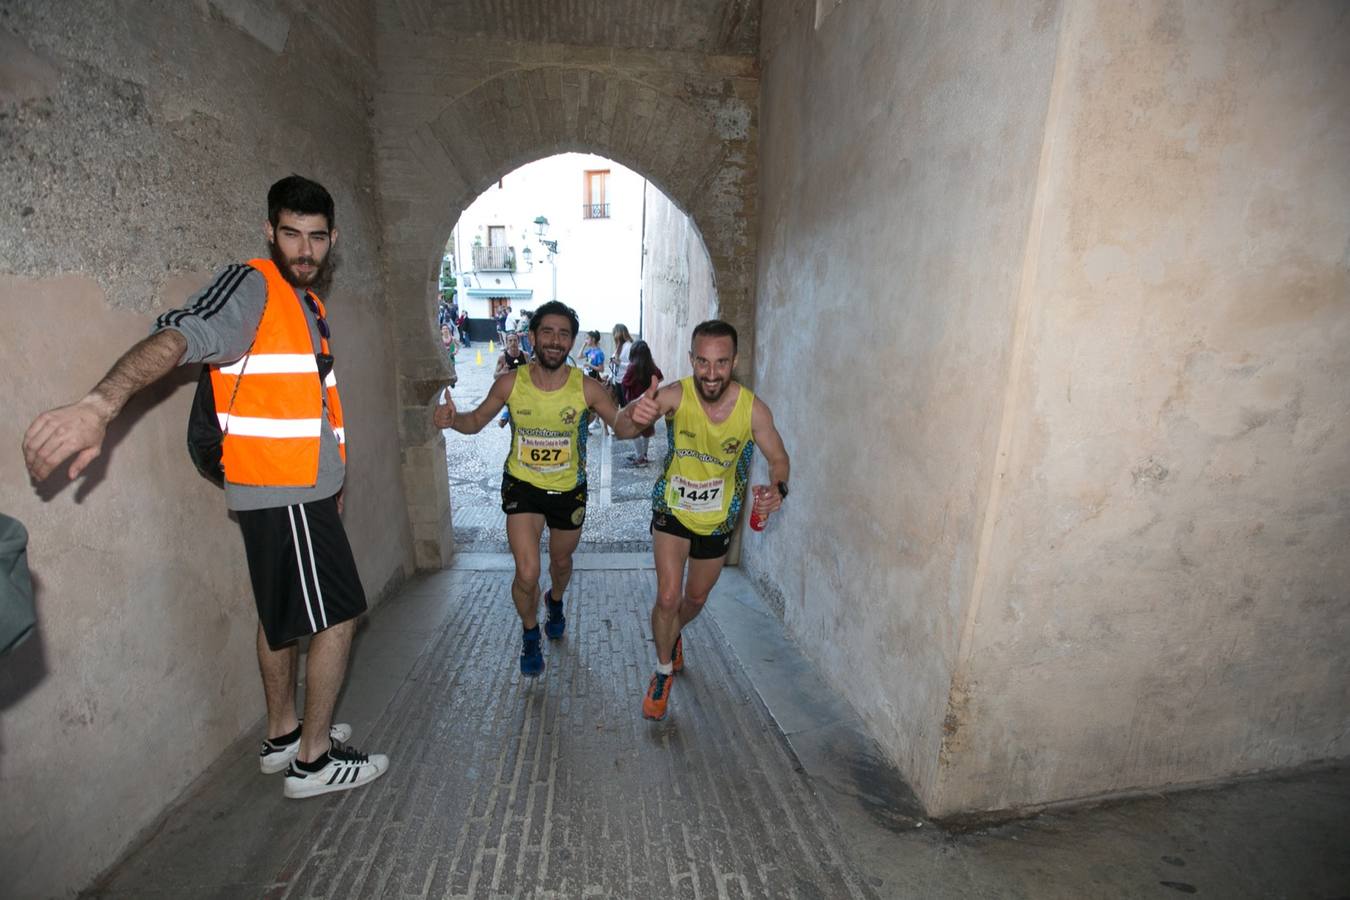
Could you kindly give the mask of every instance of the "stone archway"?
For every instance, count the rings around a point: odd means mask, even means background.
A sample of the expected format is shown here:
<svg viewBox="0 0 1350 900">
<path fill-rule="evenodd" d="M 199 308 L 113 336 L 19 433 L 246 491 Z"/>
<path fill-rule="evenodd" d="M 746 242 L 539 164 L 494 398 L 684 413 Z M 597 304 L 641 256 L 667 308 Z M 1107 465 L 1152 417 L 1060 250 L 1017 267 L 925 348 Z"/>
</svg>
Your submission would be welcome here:
<svg viewBox="0 0 1350 900">
<path fill-rule="evenodd" d="M 747 336 L 742 346 L 753 347 L 757 71 L 752 57 L 712 57 L 693 54 L 485 44 L 466 56 L 434 49 L 400 25 L 381 23 L 382 89 L 375 101 L 375 137 L 393 332 L 397 352 L 403 480 L 419 569 L 443 566 L 451 555 L 451 521 L 442 437 L 430 424 L 427 409 L 444 380 L 443 362 L 433 337 L 435 282 L 444 239 L 464 208 L 495 180 L 527 162 L 566 151 L 597 152 L 644 175 L 691 216 L 710 254 L 721 313 Z M 559 62 L 580 55 L 586 62 Z"/>
</svg>

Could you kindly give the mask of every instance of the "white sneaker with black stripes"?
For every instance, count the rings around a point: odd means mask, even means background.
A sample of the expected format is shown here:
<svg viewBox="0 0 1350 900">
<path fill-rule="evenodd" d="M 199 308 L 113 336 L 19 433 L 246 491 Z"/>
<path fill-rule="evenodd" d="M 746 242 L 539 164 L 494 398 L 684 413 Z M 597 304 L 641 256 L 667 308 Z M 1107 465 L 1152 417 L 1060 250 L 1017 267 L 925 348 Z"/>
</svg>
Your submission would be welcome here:
<svg viewBox="0 0 1350 900">
<path fill-rule="evenodd" d="M 264 774 L 274 774 L 284 771 L 297 756 L 301 739 L 297 737 L 292 742 L 283 744 L 271 739 L 264 739 L 259 752 L 260 771 Z M 341 743 L 350 739 L 352 732 L 351 725 L 344 723 L 331 725 L 330 732 L 331 740 Z"/>
<path fill-rule="evenodd" d="M 287 798 L 298 799 L 355 788 L 375 780 L 388 769 L 388 757 L 381 754 L 363 754 L 351 747 L 334 742 L 327 754 L 327 761 L 319 770 L 312 772 L 300 769 L 298 760 L 291 763 L 285 777 L 284 794 Z"/>
</svg>

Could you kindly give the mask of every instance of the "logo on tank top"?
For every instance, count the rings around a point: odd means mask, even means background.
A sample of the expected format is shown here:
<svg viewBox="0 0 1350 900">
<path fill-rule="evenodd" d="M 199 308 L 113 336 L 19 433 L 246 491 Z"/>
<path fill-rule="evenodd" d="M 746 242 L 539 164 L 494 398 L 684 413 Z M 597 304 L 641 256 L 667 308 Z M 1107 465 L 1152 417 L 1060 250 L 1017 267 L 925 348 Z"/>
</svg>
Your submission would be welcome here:
<svg viewBox="0 0 1350 900">
<path fill-rule="evenodd" d="M 736 438 L 728 438 L 721 446 L 723 453 L 729 456 L 735 454 L 741 446 L 741 441 Z"/>
<path fill-rule="evenodd" d="M 569 406 L 560 411 L 560 418 L 564 425 L 572 425 L 576 423 L 578 412 L 574 407 Z"/>
</svg>

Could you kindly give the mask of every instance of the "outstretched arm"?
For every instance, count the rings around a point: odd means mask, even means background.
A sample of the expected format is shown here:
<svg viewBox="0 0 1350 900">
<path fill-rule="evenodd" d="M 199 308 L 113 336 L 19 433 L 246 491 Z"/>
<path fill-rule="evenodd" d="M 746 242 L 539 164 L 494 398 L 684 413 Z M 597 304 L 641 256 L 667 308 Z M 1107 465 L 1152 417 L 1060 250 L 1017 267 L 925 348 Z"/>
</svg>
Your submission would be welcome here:
<svg viewBox="0 0 1350 900">
<path fill-rule="evenodd" d="M 177 366 L 187 348 L 187 341 L 178 330 L 164 329 L 137 343 L 118 360 L 107 374 L 85 397 L 73 404 L 47 411 L 37 417 L 26 432 L 23 444 L 25 459 L 31 477 L 41 481 L 74 453 L 75 458 L 67 473 L 73 480 L 100 454 L 107 427 L 134 394 L 165 375 Z"/>
<path fill-rule="evenodd" d="M 448 388 L 444 392 L 446 403 L 434 407 L 433 420 L 436 427 L 443 429 L 449 428 L 464 434 L 477 434 L 497 414 L 508 401 L 519 370 L 513 370 L 497 378 L 483 402 L 471 412 L 458 414 Z"/>
<path fill-rule="evenodd" d="M 752 433 L 754 441 L 765 457 L 769 470 L 769 484 L 751 487 L 755 494 L 761 498 L 759 508 L 766 518 L 781 508 L 783 499 L 777 487 L 779 482 L 787 483 L 790 475 L 790 460 L 780 435 L 775 426 L 771 410 L 760 398 L 756 397 L 752 409 Z"/>
<path fill-rule="evenodd" d="M 660 417 L 670 415 L 679 407 L 683 389 L 677 381 L 663 387 L 659 387 L 659 379 L 653 376 L 651 384 L 646 391 L 620 411 L 611 425 L 617 438 L 628 439 L 635 437 Z"/>
<path fill-rule="evenodd" d="M 583 390 L 586 403 L 605 424 L 611 427 L 615 427 L 615 419 L 620 413 L 611 393 L 602 382 L 592 378 L 584 378 L 583 383 Z"/>
</svg>

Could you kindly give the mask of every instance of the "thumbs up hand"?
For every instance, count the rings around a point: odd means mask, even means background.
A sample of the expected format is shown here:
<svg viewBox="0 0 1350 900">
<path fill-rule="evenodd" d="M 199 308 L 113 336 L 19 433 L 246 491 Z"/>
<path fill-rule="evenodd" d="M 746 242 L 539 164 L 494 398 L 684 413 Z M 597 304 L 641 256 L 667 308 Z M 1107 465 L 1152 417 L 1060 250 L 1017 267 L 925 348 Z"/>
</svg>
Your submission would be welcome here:
<svg viewBox="0 0 1350 900">
<path fill-rule="evenodd" d="M 443 390 L 442 397 L 443 401 L 436 406 L 433 413 L 433 424 L 440 429 L 452 428 L 456 414 L 454 402 L 448 387 Z"/>
<path fill-rule="evenodd" d="M 655 422 L 660 415 L 661 410 L 657 399 L 661 380 L 653 374 L 649 388 L 631 405 L 630 415 L 635 423 L 645 428 Z"/>
</svg>

